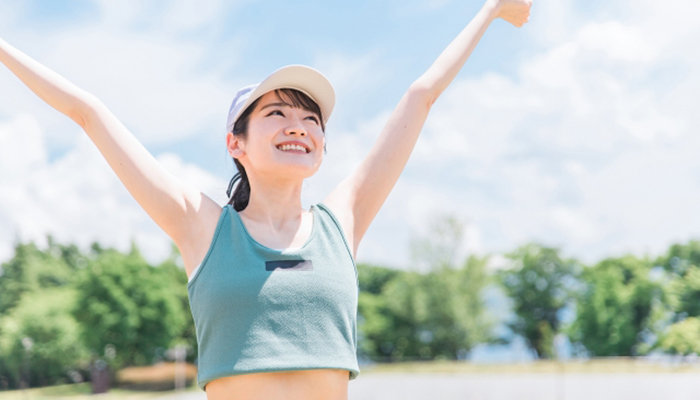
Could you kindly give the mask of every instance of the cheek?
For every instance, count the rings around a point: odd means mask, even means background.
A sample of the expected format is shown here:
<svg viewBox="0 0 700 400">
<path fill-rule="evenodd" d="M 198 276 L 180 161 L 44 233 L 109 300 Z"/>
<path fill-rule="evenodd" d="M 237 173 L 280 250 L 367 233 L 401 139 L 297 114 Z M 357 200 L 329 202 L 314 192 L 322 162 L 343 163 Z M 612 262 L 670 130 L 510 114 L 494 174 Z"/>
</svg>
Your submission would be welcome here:
<svg viewBox="0 0 700 400">
<path fill-rule="evenodd" d="M 264 149 L 268 148 L 275 134 L 275 127 L 270 123 L 263 120 L 255 123 L 251 122 L 248 128 L 247 141 L 249 146 L 258 149 Z"/>
<path fill-rule="evenodd" d="M 249 121 L 248 130 L 248 135 L 254 135 L 261 138 L 272 137 L 279 129 L 279 120 L 274 118 L 258 117 L 257 118 L 253 118 Z"/>
</svg>

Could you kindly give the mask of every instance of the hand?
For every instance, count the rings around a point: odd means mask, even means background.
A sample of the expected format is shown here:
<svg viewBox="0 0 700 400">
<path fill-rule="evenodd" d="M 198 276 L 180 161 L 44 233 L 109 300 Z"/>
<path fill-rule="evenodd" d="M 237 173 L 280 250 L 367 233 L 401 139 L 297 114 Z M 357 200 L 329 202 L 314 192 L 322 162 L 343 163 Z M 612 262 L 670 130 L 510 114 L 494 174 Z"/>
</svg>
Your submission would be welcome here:
<svg viewBox="0 0 700 400">
<path fill-rule="evenodd" d="M 532 0 L 495 0 L 497 10 L 496 18 L 502 18 L 517 27 L 522 27 L 523 24 L 529 21 L 530 9 L 532 4 Z"/>
</svg>

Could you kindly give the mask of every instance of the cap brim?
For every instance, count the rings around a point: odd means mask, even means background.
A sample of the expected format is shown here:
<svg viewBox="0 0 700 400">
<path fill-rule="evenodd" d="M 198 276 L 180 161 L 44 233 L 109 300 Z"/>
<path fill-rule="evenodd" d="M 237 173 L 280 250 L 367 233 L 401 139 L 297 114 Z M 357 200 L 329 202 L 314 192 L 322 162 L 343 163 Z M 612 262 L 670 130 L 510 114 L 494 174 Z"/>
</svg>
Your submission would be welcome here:
<svg viewBox="0 0 700 400">
<path fill-rule="evenodd" d="M 256 99 L 273 90 L 285 88 L 289 88 L 298 90 L 306 94 L 319 105 L 324 122 L 327 123 L 335 104 L 335 92 L 329 80 L 320 72 L 310 67 L 302 65 L 288 65 L 277 70 L 271 74 L 256 87 L 238 111 L 233 120 L 235 121 Z"/>
</svg>

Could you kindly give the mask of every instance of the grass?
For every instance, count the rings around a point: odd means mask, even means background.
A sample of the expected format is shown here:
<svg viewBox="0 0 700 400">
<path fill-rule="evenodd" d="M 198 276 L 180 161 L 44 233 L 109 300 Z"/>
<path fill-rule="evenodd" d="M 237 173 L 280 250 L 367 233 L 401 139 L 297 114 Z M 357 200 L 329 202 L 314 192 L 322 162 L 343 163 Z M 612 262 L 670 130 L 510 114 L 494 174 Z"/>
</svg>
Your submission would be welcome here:
<svg viewBox="0 0 700 400">
<path fill-rule="evenodd" d="M 70 384 L 28 389 L 25 394 L 22 390 L 0 391 L 0 397 L 3 400 L 35 400 L 48 399 L 85 400 L 87 396 L 91 394 L 91 388 L 90 383 L 81 383 L 77 384 Z M 107 393 L 98 395 L 100 400 L 141 400 L 152 399 L 176 393 L 173 391 L 135 391 L 117 388 L 113 388 Z M 191 386 L 186 391 L 198 391 L 199 389 L 195 386 Z"/>
<path fill-rule="evenodd" d="M 164 363 L 166 362 L 146 367 L 131 367 L 120 370 L 117 374 L 119 382 L 118 387 L 110 388 L 109 392 L 99 395 L 99 400 L 110 400 L 114 399 L 125 400 L 141 400 L 152 399 L 177 393 L 173 390 L 175 369 L 174 363 Z M 92 392 L 91 384 L 88 382 L 76 384 L 68 384 L 29 389 L 25 391 L 20 390 L 0 391 L 0 400 L 14 400 L 69 399 L 78 399 L 85 400 Z M 189 363 L 186 367 L 187 391 L 197 391 L 201 390 L 194 384 L 197 368 Z"/>
</svg>

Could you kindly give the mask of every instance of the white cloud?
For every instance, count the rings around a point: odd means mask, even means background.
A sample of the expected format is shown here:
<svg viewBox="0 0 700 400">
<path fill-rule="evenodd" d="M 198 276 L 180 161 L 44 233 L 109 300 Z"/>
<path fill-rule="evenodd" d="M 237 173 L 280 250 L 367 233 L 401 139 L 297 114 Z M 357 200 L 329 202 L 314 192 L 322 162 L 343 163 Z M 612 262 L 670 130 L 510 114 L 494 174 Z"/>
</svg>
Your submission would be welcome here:
<svg viewBox="0 0 700 400">
<path fill-rule="evenodd" d="M 183 162 L 179 155 L 171 153 L 166 153 L 158 155 L 157 159 L 170 173 L 177 177 L 190 186 L 195 187 L 206 194 L 216 202 L 221 205 L 225 204 L 228 200 L 225 191 L 228 183 L 209 173 L 203 170 L 195 164 L 187 163 Z"/>
<path fill-rule="evenodd" d="M 595 239 L 597 234 L 597 228 L 593 222 L 585 215 L 579 211 L 568 207 L 556 206 L 551 210 L 551 220 L 559 227 L 561 232 L 565 233 L 568 239 L 574 243 L 585 244 L 590 241 Z"/>
<path fill-rule="evenodd" d="M 88 30 L 68 35 L 57 41 L 53 50 L 45 56 L 46 64 L 65 74 L 71 81 L 93 93 L 112 109 L 114 113 L 146 143 L 175 141 L 205 128 L 217 127 L 225 117 L 226 105 L 230 100 L 229 92 L 215 73 L 195 74 L 191 72 L 195 62 L 205 56 L 205 49 L 198 44 L 185 42 L 174 45 L 170 42 L 157 37 L 126 33 L 115 35 L 109 32 Z"/>
<path fill-rule="evenodd" d="M 132 198 L 91 141 L 84 135 L 79 138 L 75 147 L 59 158 L 51 162 L 46 159 L 45 136 L 34 117 L 25 114 L 0 125 L 0 220 L 4 229 L 0 230 L 0 259 L 4 260 L 12 255 L 12 244 L 17 236 L 23 241 L 32 240 L 45 246 L 45 235 L 50 232 L 59 242 L 74 243 L 85 250 L 93 241 L 127 251 L 133 237 L 149 261 L 157 262 L 169 255 L 171 241 L 149 217 Z M 221 203 L 220 192 L 225 183 L 194 165 L 183 163 L 176 155 L 162 154 L 157 158 L 172 173 Z"/>
<path fill-rule="evenodd" d="M 604 256 L 633 252 L 660 252 L 671 243 L 700 235 L 698 203 L 700 199 L 700 140 L 688 128 L 700 123 L 691 105 L 697 102 L 699 58 L 686 47 L 681 51 L 669 51 L 679 39 L 688 45 L 700 38 L 700 29 L 675 29 L 677 35 L 655 33 L 686 19 L 668 14 L 653 27 L 650 20 L 657 7 L 647 5 L 647 13 L 632 17 L 583 20 L 573 15 L 571 2 L 543 2 L 544 11 L 561 19 L 534 30 L 544 48 L 523 59 L 514 78 L 488 72 L 480 77 L 455 81 L 434 106 L 406 170 L 360 247 L 360 254 L 374 261 L 397 265 L 394 249 L 407 242 L 407 231 L 419 231 L 440 211 L 450 211 L 471 221 L 480 245 L 474 252 L 504 251 L 533 240 L 556 246 L 589 262 Z M 362 148 L 362 128 L 346 136 L 345 148 Z M 555 38 L 544 40 L 543 31 L 562 33 Z M 659 78 L 673 81 L 672 88 L 659 83 Z M 569 20 L 577 29 L 562 24 Z M 686 74 L 673 75 L 678 68 Z"/>
<path fill-rule="evenodd" d="M 654 45 L 651 35 L 645 38 L 640 28 L 628 26 L 613 20 L 600 23 L 592 23 L 587 25 L 578 32 L 578 41 L 585 46 L 594 50 L 601 50 L 605 52 L 606 56 L 613 60 L 618 60 L 626 62 L 647 62 L 652 61 L 658 52 Z"/>
<path fill-rule="evenodd" d="M 207 42 L 218 33 L 218 27 L 224 24 L 224 10 L 233 8 L 237 4 L 215 0 L 197 2 L 186 0 L 173 1 L 154 9 L 155 3 L 132 1 L 113 2 L 100 0 L 96 2 L 99 10 L 97 19 L 82 21 L 47 33 L 36 30 L 15 30 L 6 39 L 20 49 L 80 87 L 96 95 L 125 123 L 144 144 L 172 142 L 205 130 L 221 129 L 232 91 L 238 83 L 222 78 L 225 71 L 237 62 L 240 43 L 236 36 L 216 43 L 226 49 L 226 57 L 220 57 Z M 65 145 L 71 143 L 73 123 L 45 105 L 3 67 L 0 79 L 4 94 L 0 100 L 0 109 L 8 117 L 26 111 L 36 115 L 46 129 L 52 133 L 52 140 Z M 216 67 L 204 65 L 204 61 L 217 57 Z"/>
</svg>

